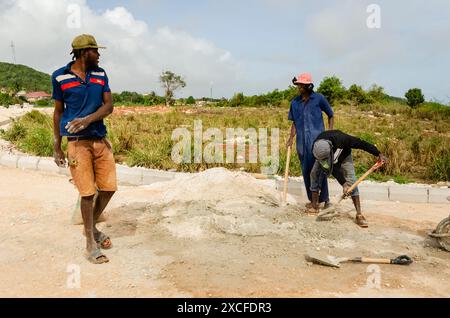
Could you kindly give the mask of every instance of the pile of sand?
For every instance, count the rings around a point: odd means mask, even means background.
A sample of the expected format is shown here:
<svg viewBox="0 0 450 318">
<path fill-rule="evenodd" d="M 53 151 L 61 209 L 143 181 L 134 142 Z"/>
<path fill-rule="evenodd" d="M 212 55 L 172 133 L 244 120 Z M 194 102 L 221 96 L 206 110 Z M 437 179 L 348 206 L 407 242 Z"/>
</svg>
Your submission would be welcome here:
<svg viewBox="0 0 450 318">
<path fill-rule="evenodd" d="M 178 177 L 172 181 L 154 184 L 148 187 L 152 190 L 162 191 L 161 201 L 152 203 L 152 208 L 158 210 L 164 218 L 162 221 L 165 227 L 174 235 L 178 237 L 195 238 L 201 238 L 216 232 L 246 236 L 254 236 L 277 232 L 280 228 L 288 227 L 292 225 L 273 223 L 274 219 L 285 211 L 281 203 L 281 193 L 275 189 L 264 185 L 249 174 L 242 172 L 233 172 L 223 168 L 215 168 L 197 174 Z M 289 196 L 288 200 L 292 205 L 296 204 L 295 200 Z"/>
<path fill-rule="evenodd" d="M 281 200 L 281 192 L 255 179 L 252 175 L 242 172 L 234 172 L 221 168 L 214 168 L 201 173 L 181 176 L 171 181 L 154 184 L 146 187 L 161 194 L 156 202 L 152 202 L 146 205 L 144 215 L 148 215 L 152 222 L 146 222 L 145 218 L 141 219 L 142 232 L 146 232 L 157 223 L 168 231 L 173 237 L 185 239 L 212 239 L 225 235 L 246 237 L 275 235 L 294 242 L 301 242 L 301 247 L 308 249 L 331 249 L 344 251 L 355 248 L 371 250 L 375 241 L 380 242 L 376 248 L 380 251 L 390 251 L 388 245 L 384 246 L 384 240 L 388 237 L 392 238 L 392 234 L 386 236 L 370 230 L 360 230 L 354 222 L 354 209 L 350 200 L 340 205 L 340 216 L 328 222 L 318 222 L 315 217 L 302 213 L 303 202 L 296 202 L 294 198 L 288 196 L 288 206 L 283 206 Z M 415 235 L 407 237 L 403 234 L 395 239 L 400 244 L 412 246 L 421 246 L 424 239 Z"/>
</svg>

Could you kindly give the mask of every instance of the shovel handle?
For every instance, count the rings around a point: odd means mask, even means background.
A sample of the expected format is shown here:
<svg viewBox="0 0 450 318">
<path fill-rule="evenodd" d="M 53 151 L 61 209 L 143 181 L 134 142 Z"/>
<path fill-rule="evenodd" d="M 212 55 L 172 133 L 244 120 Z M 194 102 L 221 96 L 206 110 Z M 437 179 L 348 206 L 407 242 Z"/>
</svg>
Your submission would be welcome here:
<svg viewBox="0 0 450 318">
<path fill-rule="evenodd" d="M 390 259 L 386 259 L 368 258 L 362 257 L 361 259 L 360 257 L 361 263 L 381 264 L 391 264 L 391 260 Z"/>
<path fill-rule="evenodd" d="M 286 203 L 287 201 L 287 191 L 289 179 L 288 180 L 289 174 L 289 169 L 291 153 L 291 146 L 289 146 L 287 150 L 286 166 L 285 171 L 284 183 L 283 196 L 283 202 Z"/>
<path fill-rule="evenodd" d="M 380 161 L 377 161 L 372 167 L 357 180 L 341 198 L 341 200 L 342 200 L 349 196 L 358 185 L 373 172 L 383 166 L 384 162 Z"/>
<path fill-rule="evenodd" d="M 370 258 L 362 257 L 349 260 L 349 261 L 365 263 L 378 264 L 385 264 L 406 265 L 410 265 L 413 261 L 409 256 L 405 255 L 402 255 L 398 257 L 393 259 L 386 259 Z"/>
</svg>

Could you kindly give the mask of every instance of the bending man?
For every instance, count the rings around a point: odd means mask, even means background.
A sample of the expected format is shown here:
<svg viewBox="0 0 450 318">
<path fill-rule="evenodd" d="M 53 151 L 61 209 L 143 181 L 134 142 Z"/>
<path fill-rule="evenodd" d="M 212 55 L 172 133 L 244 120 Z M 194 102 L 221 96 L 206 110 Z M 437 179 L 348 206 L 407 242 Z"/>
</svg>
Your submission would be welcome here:
<svg viewBox="0 0 450 318">
<path fill-rule="evenodd" d="M 356 181 L 351 149 L 361 149 L 377 157 L 379 161 L 387 162 L 387 158 L 373 145 L 353 136 L 344 133 L 338 130 L 322 132 L 317 138 L 313 146 L 312 151 L 316 161 L 311 172 L 311 183 L 312 201 L 313 209 L 318 213 L 319 192 L 321 188 L 322 181 L 326 176 L 333 175 L 342 186 L 344 194 L 348 192 L 349 189 Z M 365 218 L 362 214 L 358 188 L 356 187 L 351 194 L 356 211 L 356 224 L 367 229 L 368 224 Z"/>
</svg>

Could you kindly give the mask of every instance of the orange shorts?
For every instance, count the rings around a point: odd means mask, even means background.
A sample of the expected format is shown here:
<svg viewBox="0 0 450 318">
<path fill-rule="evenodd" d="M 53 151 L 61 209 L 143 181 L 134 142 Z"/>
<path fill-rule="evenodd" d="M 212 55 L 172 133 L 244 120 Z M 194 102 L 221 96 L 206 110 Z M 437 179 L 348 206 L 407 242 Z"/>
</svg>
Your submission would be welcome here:
<svg viewBox="0 0 450 318">
<path fill-rule="evenodd" d="M 74 182 L 79 192 L 82 197 L 94 195 L 98 191 L 117 191 L 116 168 L 111 143 L 105 138 L 97 140 L 81 140 L 68 142 L 68 160 L 71 173 Z"/>
</svg>

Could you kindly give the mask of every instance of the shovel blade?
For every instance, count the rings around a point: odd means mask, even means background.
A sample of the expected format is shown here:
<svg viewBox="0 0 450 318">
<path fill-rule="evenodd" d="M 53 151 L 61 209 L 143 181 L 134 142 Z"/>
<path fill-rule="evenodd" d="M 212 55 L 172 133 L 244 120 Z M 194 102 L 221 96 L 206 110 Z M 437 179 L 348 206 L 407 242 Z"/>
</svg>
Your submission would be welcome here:
<svg viewBox="0 0 450 318">
<path fill-rule="evenodd" d="M 336 268 L 340 268 L 340 265 L 339 260 L 332 256 L 328 255 L 311 252 L 309 252 L 309 253 L 305 255 L 306 260 L 313 263 L 326 266 L 334 267 Z"/>
<path fill-rule="evenodd" d="M 318 221 L 322 221 L 329 220 L 338 215 L 337 211 L 336 213 L 336 207 L 334 206 L 332 206 L 328 208 L 323 210 L 318 214 L 317 219 Z"/>
</svg>

